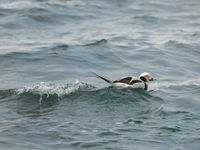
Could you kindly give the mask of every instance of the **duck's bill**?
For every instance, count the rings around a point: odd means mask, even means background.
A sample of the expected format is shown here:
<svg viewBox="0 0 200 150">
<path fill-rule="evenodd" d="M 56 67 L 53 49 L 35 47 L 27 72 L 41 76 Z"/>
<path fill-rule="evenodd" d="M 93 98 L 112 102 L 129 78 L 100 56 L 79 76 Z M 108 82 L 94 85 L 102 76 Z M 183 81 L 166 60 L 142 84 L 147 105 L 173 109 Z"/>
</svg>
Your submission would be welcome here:
<svg viewBox="0 0 200 150">
<path fill-rule="evenodd" d="M 151 77 L 150 81 L 153 81 L 158 79 L 152 78 Z"/>
</svg>

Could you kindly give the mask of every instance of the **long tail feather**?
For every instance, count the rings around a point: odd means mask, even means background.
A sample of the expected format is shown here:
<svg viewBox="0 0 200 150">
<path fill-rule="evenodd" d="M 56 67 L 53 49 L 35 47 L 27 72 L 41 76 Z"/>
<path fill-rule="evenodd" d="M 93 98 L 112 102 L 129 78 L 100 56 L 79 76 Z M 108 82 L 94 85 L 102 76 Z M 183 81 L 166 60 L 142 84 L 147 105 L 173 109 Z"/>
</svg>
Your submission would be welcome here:
<svg viewBox="0 0 200 150">
<path fill-rule="evenodd" d="M 108 83 L 112 84 L 112 81 L 109 80 L 93 72 L 93 73 L 96 77 L 101 79 L 107 82 Z"/>
</svg>

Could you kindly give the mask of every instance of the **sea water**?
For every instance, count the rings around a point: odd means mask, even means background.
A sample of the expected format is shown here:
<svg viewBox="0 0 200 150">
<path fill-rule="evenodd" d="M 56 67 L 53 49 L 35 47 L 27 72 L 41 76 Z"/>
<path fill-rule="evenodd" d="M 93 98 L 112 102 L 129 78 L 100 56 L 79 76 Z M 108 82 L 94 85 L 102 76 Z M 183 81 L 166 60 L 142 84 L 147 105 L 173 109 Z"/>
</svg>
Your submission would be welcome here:
<svg viewBox="0 0 200 150">
<path fill-rule="evenodd" d="M 200 150 L 200 40 L 200 0 L 165 0 L 161 1 L 151 0 L 41 0 L 0 0 L 0 149 L 20 150 L 25 149 L 59 149 L 124 150 Z M 125 88 L 121 89 L 111 87 L 104 81 L 94 77 L 92 71 L 110 80 L 114 80 L 124 76 L 137 76 L 143 72 L 150 72 L 157 81 L 148 83 L 149 90 Z"/>
</svg>

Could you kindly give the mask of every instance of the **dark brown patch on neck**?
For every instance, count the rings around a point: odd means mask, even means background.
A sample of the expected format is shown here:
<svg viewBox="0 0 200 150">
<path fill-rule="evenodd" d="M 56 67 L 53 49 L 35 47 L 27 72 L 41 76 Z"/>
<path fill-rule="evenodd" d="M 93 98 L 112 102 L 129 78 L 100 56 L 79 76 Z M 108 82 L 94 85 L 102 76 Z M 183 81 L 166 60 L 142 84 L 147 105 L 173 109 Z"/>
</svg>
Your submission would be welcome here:
<svg viewBox="0 0 200 150">
<path fill-rule="evenodd" d="M 144 78 L 143 76 L 139 78 L 144 82 L 147 82 L 146 78 Z"/>
<path fill-rule="evenodd" d="M 147 90 L 148 89 L 148 85 L 145 83 L 144 82 L 145 86 L 144 90 Z"/>
</svg>

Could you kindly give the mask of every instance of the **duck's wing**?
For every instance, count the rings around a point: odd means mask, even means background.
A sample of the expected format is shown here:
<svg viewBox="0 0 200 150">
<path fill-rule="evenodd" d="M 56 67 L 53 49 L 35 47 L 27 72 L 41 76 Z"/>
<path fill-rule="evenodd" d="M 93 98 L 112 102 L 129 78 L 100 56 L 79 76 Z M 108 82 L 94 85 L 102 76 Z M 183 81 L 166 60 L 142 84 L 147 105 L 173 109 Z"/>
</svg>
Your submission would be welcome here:
<svg viewBox="0 0 200 150">
<path fill-rule="evenodd" d="M 132 77 L 123 77 L 123 78 L 113 81 L 113 83 L 121 83 L 130 84 L 130 83 L 132 79 Z"/>
</svg>

